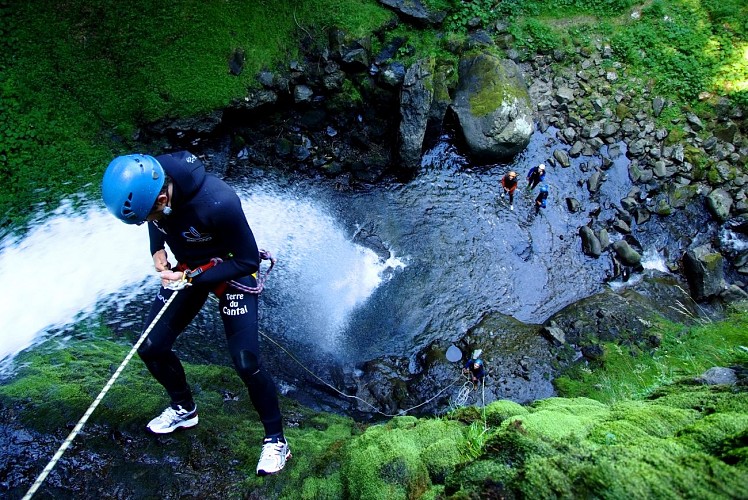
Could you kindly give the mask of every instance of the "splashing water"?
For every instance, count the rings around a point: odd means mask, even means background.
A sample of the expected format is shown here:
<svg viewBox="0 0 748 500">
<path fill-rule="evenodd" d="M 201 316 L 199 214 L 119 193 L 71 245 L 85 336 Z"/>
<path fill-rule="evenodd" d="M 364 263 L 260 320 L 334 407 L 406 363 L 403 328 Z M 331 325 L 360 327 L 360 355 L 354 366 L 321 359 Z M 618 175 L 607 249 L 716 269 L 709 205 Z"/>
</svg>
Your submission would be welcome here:
<svg viewBox="0 0 748 500">
<path fill-rule="evenodd" d="M 64 202 L 52 215 L 31 230 L 24 238 L 12 237 L 4 239 L 0 245 L 0 285 L 6 292 L 0 304 L 0 360 L 34 344 L 44 331 L 60 327 L 93 313 L 99 300 L 108 297 L 110 301 L 122 303 L 131 300 L 151 272 L 152 266 L 148 257 L 147 234 L 139 228 L 122 224 L 100 208 L 89 206 L 75 210 L 70 202 Z"/>
<path fill-rule="evenodd" d="M 403 267 L 403 263 L 394 257 L 384 262 L 370 249 L 351 243 L 350 237 L 337 221 L 310 199 L 296 196 L 282 196 L 265 186 L 266 193 L 249 196 L 244 201 L 245 210 L 259 246 L 272 252 L 279 262 L 277 274 L 278 283 L 273 283 L 269 296 L 279 299 L 280 306 L 274 306 L 272 302 L 264 306 L 273 314 L 280 311 L 282 326 L 273 320 L 270 329 L 282 328 L 286 336 L 298 337 L 302 335 L 319 347 L 333 351 L 338 345 L 339 335 L 345 327 L 351 311 L 363 304 L 383 280 L 385 271 Z"/>
<path fill-rule="evenodd" d="M 50 332 L 93 315 L 103 305 L 116 305 L 119 311 L 140 295 L 149 293 L 159 285 L 149 254 L 148 231 L 144 226 L 129 226 L 112 217 L 102 206 L 91 204 L 77 209 L 67 200 L 53 213 L 39 222 L 23 237 L 9 236 L 0 241 L 0 286 L 7 292 L 0 306 L 0 359 L 7 363 L 18 352 L 44 340 Z M 269 285 L 276 302 L 271 320 L 283 324 L 309 325 L 310 329 L 298 333 L 312 334 L 317 343 L 333 348 L 336 332 L 343 328 L 350 311 L 364 302 L 382 280 L 383 272 L 393 264 L 382 262 L 373 251 L 352 243 L 341 226 L 308 198 L 291 195 L 271 187 L 252 194 L 241 193 L 242 203 L 260 247 L 269 250 L 279 261 Z"/>
</svg>

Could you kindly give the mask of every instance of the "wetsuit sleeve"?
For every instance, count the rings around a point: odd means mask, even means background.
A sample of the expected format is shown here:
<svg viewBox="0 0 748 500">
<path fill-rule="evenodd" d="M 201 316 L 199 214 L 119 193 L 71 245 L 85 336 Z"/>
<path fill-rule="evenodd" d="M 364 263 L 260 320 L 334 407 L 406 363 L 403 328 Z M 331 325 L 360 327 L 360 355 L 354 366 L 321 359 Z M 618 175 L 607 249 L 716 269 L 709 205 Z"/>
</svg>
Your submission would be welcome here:
<svg viewBox="0 0 748 500">
<path fill-rule="evenodd" d="M 214 229 L 214 233 L 220 240 L 224 248 L 228 249 L 231 256 L 218 256 L 224 259 L 221 264 L 211 268 L 194 278 L 193 283 L 197 285 L 214 286 L 229 280 L 235 279 L 255 273 L 259 268 L 260 261 L 258 246 L 241 207 L 241 203 L 238 197 L 232 200 L 224 200 L 212 210 L 211 225 Z"/>
<path fill-rule="evenodd" d="M 153 222 L 149 222 L 148 227 L 150 243 L 150 255 L 153 256 L 156 252 L 165 248 L 165 235 L 160 231 L 158 229 Z"/>
</svg>

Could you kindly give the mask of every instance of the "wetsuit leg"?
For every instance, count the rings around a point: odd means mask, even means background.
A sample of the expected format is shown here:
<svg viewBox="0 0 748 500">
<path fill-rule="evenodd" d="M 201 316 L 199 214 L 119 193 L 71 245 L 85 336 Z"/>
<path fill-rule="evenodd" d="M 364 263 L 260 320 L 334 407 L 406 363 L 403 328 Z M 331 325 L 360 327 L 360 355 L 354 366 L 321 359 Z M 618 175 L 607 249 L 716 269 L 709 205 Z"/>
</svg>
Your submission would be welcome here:
<svg viewBox="0 0 748 500">
<path fill-rule="evenodd" d="M 282 421 L 276 387 L 270 375 L 260 367 L 259 357 L 258 316 L 258 296 L 229 287 L 219 298 L 219 306 L 225 329 L 229 349 L 236 371 L 247 387 L 252 404 L 258 413 L 265 429 L 266 436 L 282 436 Z M 247 277 L 237 281 L 247 286 L 256 286 L 255 278 Z"/>
<path fill-rule="evenodd" d="M 170 397 L 173 404 L 178 404 L 189 409 L 193 404 L 192 395 L 188 385 L 182 364 L 171 348 L 179 335 L 197 314 L 207 298 L 209 292 L 195 287 L 189 287 L 180 291 L 178 295 L 164 313 L 147 338 L 138 350 L 138 354 L 154 377 L 166 390 Z M 146 327 L 150 325 L 173 292 L 162 287 L 154 300 L 146 320 Z"/>
</svg>

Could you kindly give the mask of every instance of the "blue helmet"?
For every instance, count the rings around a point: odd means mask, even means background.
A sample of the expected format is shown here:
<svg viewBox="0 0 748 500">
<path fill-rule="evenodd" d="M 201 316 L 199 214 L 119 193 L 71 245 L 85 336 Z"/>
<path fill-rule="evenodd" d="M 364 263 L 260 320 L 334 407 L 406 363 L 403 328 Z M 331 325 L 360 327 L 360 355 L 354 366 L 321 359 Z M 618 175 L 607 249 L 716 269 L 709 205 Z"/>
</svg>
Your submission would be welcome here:
<svg viewBox="0 0 748 500">
<path fill-rule="evenodd" d="M 164 184 L 165 178 L 164 169 L 154 157 L 141 154 L 131 154 L 115 158 L 108 166 L 102 181 L 102 198 L 107 208 L 115 217 L 128 224 L 141 224 L 146 221 Z"/>
<path fill-rule="evenodd" d="M 478 365 L 482 367 L 484 364 L 484 362 L 480 359 L 475 359 L 472 363 Z"/>
<path fill-rule="evenodd" d="M 547 185 L 543 184 L 542 184 L 539 189 L 542 192 L 547 192 L 548 190 L 548 189 Z"/>
</svg>

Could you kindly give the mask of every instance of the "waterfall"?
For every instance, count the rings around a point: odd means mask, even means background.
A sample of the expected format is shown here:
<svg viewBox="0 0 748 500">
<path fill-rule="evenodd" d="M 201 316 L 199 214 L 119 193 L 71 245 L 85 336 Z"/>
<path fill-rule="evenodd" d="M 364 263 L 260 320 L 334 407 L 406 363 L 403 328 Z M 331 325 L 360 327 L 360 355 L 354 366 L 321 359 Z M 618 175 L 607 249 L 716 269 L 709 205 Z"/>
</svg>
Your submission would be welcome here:
<svg viewBox="0 0 748 500">
<path fill-rule="evenodd" d="M 109 215 L 100 203 L 75 203 L 66 200 L 54 212 L 38 218 L 26 235 L 7 235 L 0 243 L 0 284 L 5 293 L 0 305 L 0 359 L 7 363 L 15 354 L 48 338 L 50 332 L 94 315 L 103 304 L 123 309 L 139 295 L 147 295 L 159 285 L 150 256 L 146 226 L 129 226 Z M 319 344 L 333 350 L 337 332 L 343 327 L 350 312 L 364 302 L 382 280 L 383 272 L 393 264 L 382 262 L 373 251 L 351 242 L 349 233 L 313 199 L 266 184 L 240 194 L 244 209 L 260 247 L 269 250 L 279 261 L 270 278 L 267 292 L 275 297 L 269 322 L 310 325 L 303 333 Z"/>
</svg>

